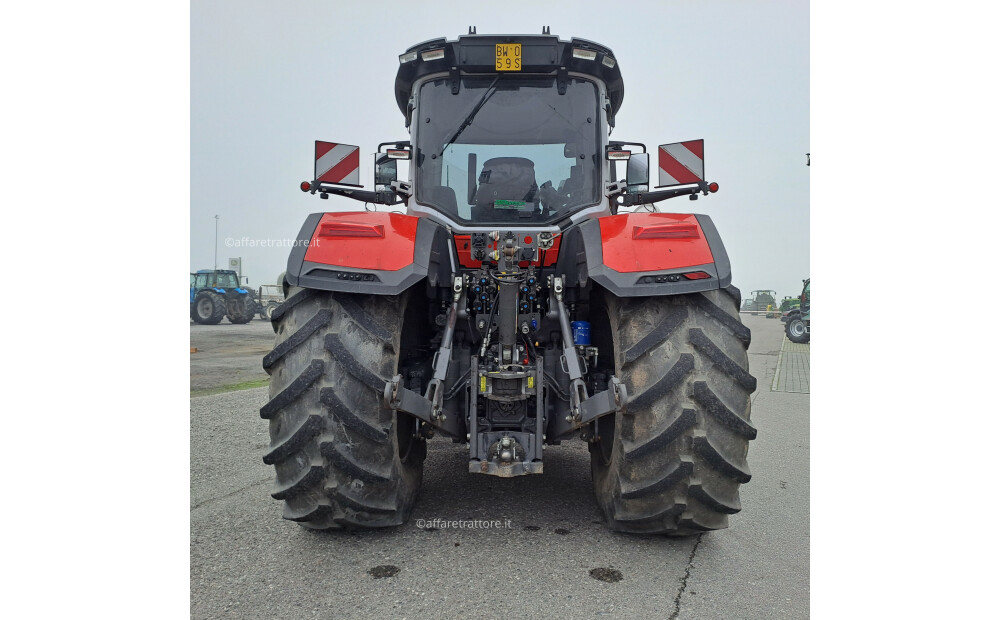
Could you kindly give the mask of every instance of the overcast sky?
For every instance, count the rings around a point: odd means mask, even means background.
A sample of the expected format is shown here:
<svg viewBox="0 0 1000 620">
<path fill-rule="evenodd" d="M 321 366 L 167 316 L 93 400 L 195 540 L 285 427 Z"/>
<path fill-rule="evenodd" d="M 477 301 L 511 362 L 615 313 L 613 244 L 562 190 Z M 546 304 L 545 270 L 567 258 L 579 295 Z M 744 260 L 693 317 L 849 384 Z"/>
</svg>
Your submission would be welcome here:
<svg viewBox="0 0 1000 620">
<path fill-rule="evenodd" d="M 363 154 L 373 153 L 379 142 L 408 138 L 392 93 L 400 53 L 413 44 L 441 36 L 452 40 L 476 25 L 478 33 L 540 33 L 544 25 L 561 38 L 582 37 L 610 46 L 621 67 L 626 93 L 612 137 L 650 145 L 704 138 L 706 175 L 722 187 L 718 193 L 694 202 L 682 198 L 660 203 L 661 210 L 710 214 L 721 233 L 733 266 L 734 282 L 747 296 L 752 289 L 774 289 L 780 297 L 799 294 L 802 279 L 809 276 L 809 95 L 809 6 L 805 1 L 609 2 L 530 2 L 506 0 L 502 12 L 498 3 L 442 2 L 294 2 L 199 0 L 191 5 L 191 270 L 214 267 L 215 215 L 219 214 L 218 261 L 224 269 L 229 257 L 243 257 L 243 271 L 253 286 L 274 281 L 285 265 L 289 248 L 236 247 L 243 240 L 293 240 L 307 214 L 327 210 L 357 210 L 362 203 L 333 197 L 326 202 L 298 190 L 299 181 L 311 179 L 314 139 L 359 145 Z M 362 183 L 371 189 L 371 156 L 362 156 Z"/>
</svg>

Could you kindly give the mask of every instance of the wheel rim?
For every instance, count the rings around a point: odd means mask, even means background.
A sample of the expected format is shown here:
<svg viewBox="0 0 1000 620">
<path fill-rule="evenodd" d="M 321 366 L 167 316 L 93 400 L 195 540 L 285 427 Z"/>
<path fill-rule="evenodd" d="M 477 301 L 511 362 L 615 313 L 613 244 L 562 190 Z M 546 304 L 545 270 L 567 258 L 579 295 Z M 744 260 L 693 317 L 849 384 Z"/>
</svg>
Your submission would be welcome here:
<svg viewBox="0 0 1000 620">
<path fill-rule="evenodd" d="M 789 330 L 794 337 L 799 337 L 803 334 L 805 330 L 803 322 L 797 319 L 792 321 L 790 325 Z"/>
<path fill-rule="evenodd" d="M 266 319 L 271 320 L 274 311 L 274 307 L 272 306 L 268 306 L 265 311 Z"/>
<path fill-rule="evenodd" d="M 200 318 L 207 319 L 212 316 L 214 309 L 214 304 L 210 298 L 203 298 L 198 302 L 197 311 Z"/>
</svg>

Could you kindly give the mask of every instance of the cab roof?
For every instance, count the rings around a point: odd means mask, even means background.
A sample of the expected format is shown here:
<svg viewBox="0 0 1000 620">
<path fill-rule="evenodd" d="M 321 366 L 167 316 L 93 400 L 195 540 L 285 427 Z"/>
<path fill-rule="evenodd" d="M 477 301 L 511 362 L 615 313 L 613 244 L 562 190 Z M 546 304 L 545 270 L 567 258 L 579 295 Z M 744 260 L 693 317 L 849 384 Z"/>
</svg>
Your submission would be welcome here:
<svg viewBox="0 0 1000 620">
<path fill-rule="evenodd" d="M 555 35 L 485 35 L 470 34 L 451 41 L 441 38 L 426 41 L 408 48 L 400 57 L 400 63 L 395 82 L 395 95 L 398 107 L 404 116 L 408 116 L 408 103 L 415 82 L 426 75 L 447 72 L 456 82 L 452 89 L 458 88 L 457 79 L 460 74 L 479 74 L 558 75 L 562 70 L 587 74 L 604 82 L 611 104 L 611 117 L 617 114 L 623 100 L 624 89 L 618 62 L 608 47 L 583 39 L 574 38 L 564 42 Z M 497 71 L 495 67 L 496 44 L 520 43 L 522 47 L 522 71 Z M 421 53 L 442 49 L 444 56 L 426 61 Z M 596 53 L 592 60 L 574 56 L 573 49 Z"/>
</svg>

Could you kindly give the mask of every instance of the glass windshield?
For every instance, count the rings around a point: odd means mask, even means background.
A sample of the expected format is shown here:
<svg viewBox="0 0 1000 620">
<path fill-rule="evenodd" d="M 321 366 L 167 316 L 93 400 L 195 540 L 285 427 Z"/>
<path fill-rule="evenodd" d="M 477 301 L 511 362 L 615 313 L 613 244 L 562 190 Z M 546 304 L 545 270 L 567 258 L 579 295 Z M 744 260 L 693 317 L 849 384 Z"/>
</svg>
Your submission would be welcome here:
<svg viewBox="0 0 1000 620">
<path fill-rule="evenodd" d="M 580 79 L 569 79 L 565 94 L 559 95 L 554 77 L 528 77 L 502 75 L 463 78 L 458 95 L 454 95 L 446 78 L 426 82 L 420 89 L 415 165 L 416 202 L 439 209 L 453 219 L 468 223 L 515 222 L 521 224 L 550 223 L 600 200 L 600 143 L 596 84 Z"/>
<path fill-rule="evenodd" d="M 219 273 L 217 277 L 218 287 L 223 288 L 238 288 L 239 286 L 236 275 L 234 274 Z"/>
</svg>

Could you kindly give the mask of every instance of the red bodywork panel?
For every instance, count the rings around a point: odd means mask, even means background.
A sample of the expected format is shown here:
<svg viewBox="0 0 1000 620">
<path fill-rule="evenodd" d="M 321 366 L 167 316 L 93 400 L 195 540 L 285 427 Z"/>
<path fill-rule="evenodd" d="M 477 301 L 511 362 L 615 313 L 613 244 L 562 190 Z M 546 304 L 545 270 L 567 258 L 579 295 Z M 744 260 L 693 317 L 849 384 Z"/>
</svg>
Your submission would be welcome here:
<svg viewBox="0 0 1000 620">
<path fill-rule="evenodd" d="M 367 212 L 324 213 L 315 231 L 304 257 L 305 261 L 329 265 L 363 269 L 396 271 L 413 263 L 418 217 L 391 213 Z"/>
<path fill-rule="evenodd" d="M 471 239 L 471 235 L 455 235 L 455 243 L 459 261 L 462 267 L 478 269 L 482 266 L 481 261 L 472 259 Z M 539 254 L 542 260 L 533 262 L 523 261 L 519 263 L 519 267 L 526 267 L 530 264 L 537 266 L 551 266 L 555 264 L 558 257 L 561 235 L 553 238 L 553 246 L 547 250 L 540 250 Z M 488 249 L 495 249 L 495 242 L 490 240 Z"/>
<path fill-rule="evenodd" d="M 653 213 L 631 213 L 599 218 L 604 264 L 618 272 L 634 272 L 655 271 L 709 264 L 715 262 L 708 243 L 694 215 L 688 214 Z"/>
</svg>

